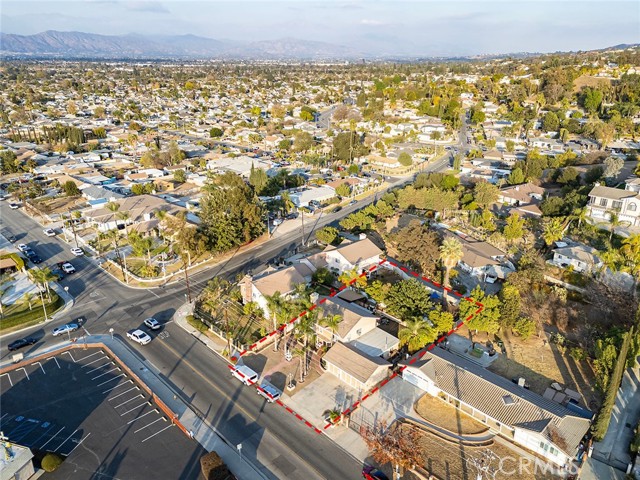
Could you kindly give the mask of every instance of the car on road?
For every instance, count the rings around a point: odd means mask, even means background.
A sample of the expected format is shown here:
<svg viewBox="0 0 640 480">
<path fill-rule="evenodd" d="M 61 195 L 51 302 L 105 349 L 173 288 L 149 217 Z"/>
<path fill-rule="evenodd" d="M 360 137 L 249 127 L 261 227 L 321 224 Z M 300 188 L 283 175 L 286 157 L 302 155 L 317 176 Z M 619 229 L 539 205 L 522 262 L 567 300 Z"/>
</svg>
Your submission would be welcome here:
<svg viewBox="0 0 640 480">
<path fill-rule="evenodd" d="M 30 249 L 30 247 L 28 245 L 24 244 L 19 244 L 18 243 L 17 248 L 20 252 L 25 252 L 25 251 Z"/>
<path fill-rule="evenodd" d="M 246 385 L 250 386 L 256 383 L 258 379 L 258 374 L 254 371 L 248 367 L 244 365 L 240 365 L 235 368 L 231 371 L 232 376 L 236 378 Z"/>
<path fill-rule="evenodd" d="M 353 200 L 349 202 L 349 205 L 353 205 L 357 203 L 357 200 Z"/>
<path fill-rule="evenodd" d="M 8 345 L 8 349 L 9 351 L 13 351 L 17 350 L 26 346 L 29 346 L 34 344 L 38 341 L 34 338 L 30 337 L 25 337 L 27 338 L 23 338 L 16 340 Z"/>
<path fill-rule="evenodd" d="M 297 219 L 299 215 L 298 214 L 297 212 L 294 212 L 287 214 L 285 218 L 288 219 Z"/>
<path fill-rule="evenodd" d="M 151 337 L 146 333 L 141 330 L 138 329 L 132 332 L 127 332 L 126 336 L 135 342 L 141 345 L 145 345 L 151 342 Z"/>
<path fill-rule="evenodd" d="M 257 389 L 257 393 L 265 398 L 267 402 L 271 403 L 279 399 L 282 393 L 275 387 L 266 381 L 263 381 Z"/>
<path fill-rule="evenodd" d="M 19 208 L 20 205 L 15 203 L 10 203 L 10 209 L 14 209 L 14 210 Z"/>
<path fill-rule="evenodd" d="M 277 218 L 273 220 L 272 225 L 274 226 L 278 226 L 282 224 L 283 223 L 283 219 L 281 218 Z"/>
<path fill-rule="evenodd" d="M 80 248 L 76 247 L 74 247 L 70 250 L 73 255 L 78 256 L 82 256 L 84 255 L 84 251 Z"/>
<path fill-rule="evenodd" d="M 365 480 L 389 480 L 388 476 L 387 476 L 381 471 L 371 466 L 365 466 L 362 471 L 362 475 Z"/>
<path fill-rule="evenodd" d="M 60 267 L 62 271 L 66 274 L 71 274 L 76 272 L 76 270 L 74 266 L 70 263 L 68 262 L 64 262 Z"/>
<path fill-rule="evenodd" d="M 44 229 L 43 232 L 46 236 L 50 237 L 54 237 L 56 234 L 54 230 L 50 228 L 46 229 Z"/>
<path fill-rule="evenodd" d="M 13 235 L 8 235 L 10 236 L 6 237 L 9 242 L 11 243 L 15 243 L 17 240 L 17 238 Z"/>
<path fill-rule="evenodd" d="M 61 326 L 57 327 L 52 330 L 52 334 L 53 336 L 57 336 L 66 333 L 70 333 L 75 331 L 78 330 L 79 326 L 77 324 L 73 323 L 69 323 Z"/>
<path fill-rule="evenodd" d="M 40 257 L 32 251 L 34 254 L 30 256 L 29 255 L 29 259 L 32 263 L 37 265 L 38 264 L 42 263 L 42 258 Z"/>
<path fill-rule="evenodd" d="M 151 317 L 144 320 L 143 324 L 152 330 L 155 330 L 160 329 L 162 325 L 154 318 Z"/>
</svg>

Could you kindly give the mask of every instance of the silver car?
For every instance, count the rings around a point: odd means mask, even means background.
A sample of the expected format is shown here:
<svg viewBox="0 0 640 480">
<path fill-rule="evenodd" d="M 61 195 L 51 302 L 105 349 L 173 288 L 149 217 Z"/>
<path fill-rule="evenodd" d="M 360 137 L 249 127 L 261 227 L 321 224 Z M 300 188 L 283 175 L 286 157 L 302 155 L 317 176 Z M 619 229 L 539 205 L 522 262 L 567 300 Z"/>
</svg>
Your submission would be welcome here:
<svg viewBox="0 0 640 480">
<path fill-rule="evenodd" d="M 61 326 L 57 327 L 52 330 L 52 334 L 53 336 L 57 336 L 66 333 L 74 332 L 74 331 L 78 330 L 79 326 L 76 324 L 72 323 L 68 323 Z"/>
</svg>

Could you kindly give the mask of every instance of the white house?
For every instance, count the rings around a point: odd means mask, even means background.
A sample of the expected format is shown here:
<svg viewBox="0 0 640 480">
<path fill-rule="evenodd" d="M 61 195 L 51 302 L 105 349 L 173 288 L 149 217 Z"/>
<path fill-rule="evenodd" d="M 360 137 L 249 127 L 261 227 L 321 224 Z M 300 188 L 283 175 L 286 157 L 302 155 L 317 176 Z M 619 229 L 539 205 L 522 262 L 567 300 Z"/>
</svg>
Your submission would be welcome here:
<svg viewBox="0 0 640 480">
<path fill-rule="evenodd" d="M 626 184 L 626 189 L 624 190 L 602 186 L 597 183 L 588 194 L 589 198 L 587 209 L 588 215 L 593 219 L 597 221 L 610 220 L 612 213 L 616 214 L 620 222 L 626 222 L 631 226 L 640 226 L 640 194 L 632 189 L 635 185 L 631 182 Z"/>
<path fill-rule="evenodd" d="M 318 324 L 316 330 L 319 340 L 331 344 L 337 341 L 346 342 L 351 342 L 376 329 L 379 318 L 367 309 L 336 297 L 322 297 L 319 302 L 318 307 L 321 311 L 320 318 L 337 315 L 342 318 L 338 325 L 337 331 L 333 332 L 328 328 Z"/>
<path fill-rule="evenodd" d="M 361 272 L 373 265 L 380 263 L 380 257 L 383 253 L 370 239 L 367 238 L 336 247 L 327 247 L 324 252 L 324 259 L 328 268 L 339 274 L 353 270 Z"/>
<path fill-rule="evenodd" d="M 575 271 L 583 273 L 591 273 L 599 269 L 603 264 L 602 260 L 598 256 L 600 252 L 594 248 L 581 244 L 574 245 L 570 246 L 565 243 L 559 242 L 555 242 L 558 247 L 553 252 L 553 257 L 550 263 L 563 267 L 567 267 L 571 266 Z"/>
<path fill-rule="evenodd" d="M 297 192 L 291 193 L 290 198 L 296 207 L 306 207 L 313 201 L 323 203 L 336 196 L 335 190 L 333 188 L 326 186 L 320 186 L 318 187 L 310 188 Z"/>
<path fill-rule="evenodd" d="M 422 359 L 412 365 L 408 363 L 402 374 L 404 380 L 422 389 L 434 397 L 438 397 L 488 426 L 491 431 L 538 454 L 559 467 L 567 465 L 575 458 L 581 441 L 590 428 L 590 419 L 582 417 L 562 405 L 516 385 L 509 380 L 439 347 L 426 352 Z"/>
<path fill-rule="evenodd" d="M 363 392 L 368 391 L 385 378 L 389 373 L 391 365 L 389 362 L 379 357 L 370 356 L 363 352 L 352 346 L 341 343 L 335 343 L 323 357 L 322 361 L 327 371 L 351 387 Z"/>
</svg>

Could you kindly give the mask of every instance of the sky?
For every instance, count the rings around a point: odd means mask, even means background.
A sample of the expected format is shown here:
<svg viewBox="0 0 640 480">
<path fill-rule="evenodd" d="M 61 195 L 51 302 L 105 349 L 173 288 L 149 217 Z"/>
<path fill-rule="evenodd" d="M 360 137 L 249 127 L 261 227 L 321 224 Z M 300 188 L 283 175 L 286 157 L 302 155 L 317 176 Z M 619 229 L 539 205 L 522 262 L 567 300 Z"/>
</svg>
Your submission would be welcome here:
<svg viewBox="0 0 640 480">
<path fill-rule="evenodd" d="M 171 1 L 87 0 L 3 0 L 0 21 L 0 31 L 4 33 L 33 34 L 48 30 L 77 31 L 110 35 L 124 35 L 134 33 L 146 35 L 173 35 L 192 34 L 216 39 L 246 42 L 287 38 L 305 39 L 348 46 L 355 50 L 371 54 L 435 56 L 474 55 L 522 52 L 545 52 L 598 49 L 623 43 L 640 43 L 640 1 L 574 0 L 496 0 L 492 1 L 424 0 L 405 1 L 383 0 L 342 1 L 338 0 L 310 1 L 306 0 L 272 1 L 175 0 Z"/>
</svg>

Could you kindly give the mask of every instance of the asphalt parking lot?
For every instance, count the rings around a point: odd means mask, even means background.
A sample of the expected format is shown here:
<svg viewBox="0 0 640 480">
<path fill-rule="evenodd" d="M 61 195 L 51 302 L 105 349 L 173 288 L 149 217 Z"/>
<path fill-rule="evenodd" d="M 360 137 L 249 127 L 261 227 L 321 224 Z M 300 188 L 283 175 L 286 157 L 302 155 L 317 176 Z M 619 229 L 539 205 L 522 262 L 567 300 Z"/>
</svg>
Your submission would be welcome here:
<svg viewBox="0 0 640 480">
<path fill-rule="evenodd" d="M 0 376 L 0 428 L 10 441 L 27 446 L 34 450 L 55 452 L 67 458 L 59 469 L 46 477 L 53 479 L 145 479 L 153 478 L 197 479 L 200 474 L 199 458 L 206 452 L 197 442 L 186 437 L 150 398 L 146 391 L 136 384 L 104 350 L 94 348 L 85 350 L 72 350 Z"/>
</svg>

